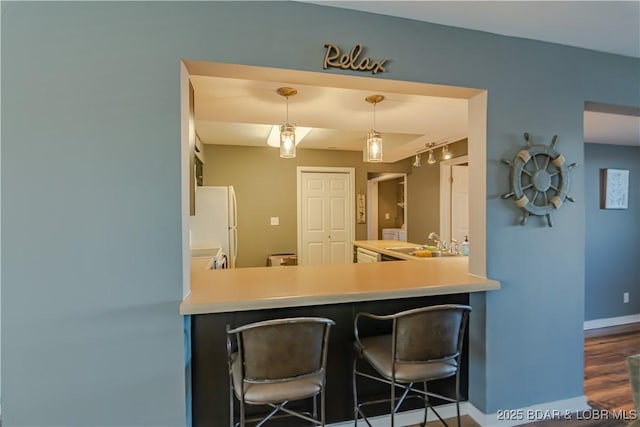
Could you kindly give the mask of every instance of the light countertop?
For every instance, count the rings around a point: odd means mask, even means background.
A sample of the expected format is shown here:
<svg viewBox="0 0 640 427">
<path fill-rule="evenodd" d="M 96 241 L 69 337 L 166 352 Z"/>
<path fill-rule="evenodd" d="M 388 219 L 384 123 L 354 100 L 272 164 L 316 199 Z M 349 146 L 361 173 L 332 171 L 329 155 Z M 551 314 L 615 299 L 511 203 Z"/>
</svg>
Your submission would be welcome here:
<svg viewBox="0 0 640 427">
<path fill-rule="evenodd" d="M 355 264 L 243 268 L 220 270 L 207 270 L 208 258 L 191 258 L 191 291 L 180 304 L 180 313 L 186 315 L 227 312 L 286 307 L 317 305 L 400 298 L 497 290 L 500 286 L 499 282 L 470 274 L 468 274 L 468 257 L 446 257 L 404 261 Z M 406 246 L 407 242 L 390 241 Z"/>
</svg>

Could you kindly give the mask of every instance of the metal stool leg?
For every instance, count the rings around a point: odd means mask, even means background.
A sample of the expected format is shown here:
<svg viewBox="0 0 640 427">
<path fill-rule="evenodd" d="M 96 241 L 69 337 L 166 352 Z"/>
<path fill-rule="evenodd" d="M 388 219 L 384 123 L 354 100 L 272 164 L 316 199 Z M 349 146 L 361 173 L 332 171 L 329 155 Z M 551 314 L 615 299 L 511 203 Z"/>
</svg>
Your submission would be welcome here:
<svg viewBox="0 0 640 427">
<path fill-rule="evenodd" d="M 427 383 L 425 380 L 423 383 L 423 389 L 425 393 L 424 397 L 424 401 L 425 407 L 423 423 L 420 425 L 423 427 L 425 427 L 427 422 L 428 404 L 427 387 Z"/>
<path fill-rule="evenodd" d="M 320 424 L 324 427 L 326 422 L 325 417 L 325 396 L 324 387 L 323 387 L 320 393 L 320 414 L 321 418 L 320 420 L 322 424 Z"/>
<path fill-rule="evenodd" d="M 393 378 L 392 377 L 391 386 L 391 396 L 390 407 L 391 423 L 391 427 L 394 427 L 395 405 L 395 382 Z"/>
<path fill-rule="evenodd" d="M 233 396 L 233 392 L 232 387 L 230 387 L 229 400 L 230 411 L 229 414 L 230 427 L 234 427 L 234 413 Z"/>
<path fill-rule="evenodd" d="M 356 377 L 357 377 L 356 371 L 358 358 L 357 355 L 354 359 L 352 373 L 352 390 L 353 394 L 354 414 L 354 427 L 357 427 L 359 417 L 358 406 Z"/>
<path fill-rule="evenodd" d="M 458 427 L 461 427 L 460 406 L 460 398 L 459 373 L 459 369 L 456 375 L 456 401 L 457 419 L 457 423 Z"/>
<path fill-rule="evenodd" d="M 313 413 L 313 418 L 318 419 L 318 415 L 317 400 L 318 396 L 316 395 L 314 395 L 312 399 L 313 399 L 313 410 L 312 415 Z"/>
</svg>

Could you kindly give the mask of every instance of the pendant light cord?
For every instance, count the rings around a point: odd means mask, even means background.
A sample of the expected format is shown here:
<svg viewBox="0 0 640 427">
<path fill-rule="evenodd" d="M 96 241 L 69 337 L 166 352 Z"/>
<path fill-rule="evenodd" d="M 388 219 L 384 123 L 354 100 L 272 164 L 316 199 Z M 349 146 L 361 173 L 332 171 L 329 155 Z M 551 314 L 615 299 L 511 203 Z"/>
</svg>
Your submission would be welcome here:
<svg viewBox="0 0 640 427">
<path fill-rule="evenodd" d="M 286 96 L 283 98 L 286 100 L 285 103 L 285 111 L 286 113 L 285 124 L 289 124 L 289 98 L 290 97 Z"/>
<path fill-rule="evenodd" d="M 375 132 L 376 128 L 376 109 L 377 103 L 376 101 L 373 105 L 373 129 Z"/>
</svg>

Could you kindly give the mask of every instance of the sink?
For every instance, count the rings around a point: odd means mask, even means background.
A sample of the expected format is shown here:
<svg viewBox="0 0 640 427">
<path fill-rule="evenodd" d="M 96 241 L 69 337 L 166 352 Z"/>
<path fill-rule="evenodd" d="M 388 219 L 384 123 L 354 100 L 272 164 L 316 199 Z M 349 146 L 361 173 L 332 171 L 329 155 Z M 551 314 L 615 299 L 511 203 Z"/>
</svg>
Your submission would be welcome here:
<svg viewBox="0 0 640 427">
<path fill-rule="evenodd" d="M 394 247 L 384 248 L 387 250 L 400 253 L 418 258 L 423 258 L 425 257 L 414 256 L 414 252 L 419 250 L 423 250 L 423 247 L 417 247 L 411 246 L 413 247 Z M 451 257 L 460 256 L 460 255 L 447 252 L 437 251 L 432 251 L 432 257 Z"/>
<path fill-rule="evenodd" d="M 384 249 L 389 250 L 401 253 L 411 255 L 414 251 L 422 249 L 421 247 L 393 247 Z"/>
</svg>

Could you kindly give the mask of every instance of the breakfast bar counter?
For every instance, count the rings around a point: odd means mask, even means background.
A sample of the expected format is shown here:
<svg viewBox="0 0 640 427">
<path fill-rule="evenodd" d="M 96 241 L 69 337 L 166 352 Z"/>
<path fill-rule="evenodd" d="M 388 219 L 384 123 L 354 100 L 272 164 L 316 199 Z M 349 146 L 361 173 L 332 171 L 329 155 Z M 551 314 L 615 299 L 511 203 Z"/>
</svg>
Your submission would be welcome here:
<svg viewBox="0 0 640 427">
<path fill-rule="evenodd" d="M 223 270 L 207 270 L 207 258 L 193 258 L 191 266 L 191 290 L 180 306 L 180 313 L 186 315 L 330 304 L 474 292 L 500 289 L 499 282 L 468 274 L 468 257 L 444 257 L 431 259 L 360 264 L 299 266 L 243 268 Z"/>
<path fill-rule="evenodd" d="M 444 257 L 422 259 L 343 265 L 287 266 L 209 270 L 209 258 L 191 258 L 191 291 L 180 304 L 180 313 L 185 315 L 189 355 L 192 425 L 229 425 L 228 389 L 229 385 L 226 346 L 226 329 L 262 320 L 289 317 L 308 316 L 327 317 L 337 322 L 330 332 L 327 372 L 327 420 L 331 423 L 352 420 L 351 370 L 353 355 L 353 322 L 355 314 L 362 311 L 385 314 L 436 304 L 469 304 L 469 293 L 496 290 L 500 288 L 499 282 L 468 274 L 468 257 Z M 460 384 L 462 395 L 466 396 L 468 384 L 468 349 L 463 349 Z M 387 389 L 373 385 L 363 387 L 360 391 L 365 398 L 378 398 L 386 393 Z M 456 386 L 448 379 L 435 386 L 446 392 Z M 367 334 L 386 333 L 382 328 L 368 329 Z M 262 411 L 261 407 L 252 407 L 250 411 Z"/>
</svg>

